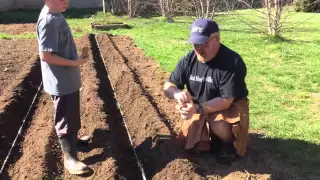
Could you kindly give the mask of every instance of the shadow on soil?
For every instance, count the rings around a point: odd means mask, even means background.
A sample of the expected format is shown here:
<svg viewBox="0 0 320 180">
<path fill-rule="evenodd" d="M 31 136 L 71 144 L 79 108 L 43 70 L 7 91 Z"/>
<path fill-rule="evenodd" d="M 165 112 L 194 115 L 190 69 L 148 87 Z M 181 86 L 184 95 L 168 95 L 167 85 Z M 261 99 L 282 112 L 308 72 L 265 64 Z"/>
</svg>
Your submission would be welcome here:
<svg viewBox="0 0 320 180">
<path fill-rule="evenodd" d="M 52 130 L 49 137 L 49 142 L 50 143 L 46 144 L 45 151 L 45 166 L 44 177 L 50 179 L 54 179 L 55 177 L 63 175 L 64 171 L 63 164 L 63 156 L 61 150 L 60 145 L 58 141 L 58 137 L 56 134 L 56 133 L 55 129 L 52 129 Z"/>
<path fill-rule="evenodd" d="M 313 144 L 299 140 L 290 140 L 265 138 L 260 134 L 250 134 L 251 144 L 248 148 L 248 154 L 243 158 L 238 158 L 230 165 L 221 165 L 216 162 L 214 153 L 192 154 L 176 153 L 173 151 L 177 151 L 177 140 L 172 136 L 165 136 L 159 135 L 154 138 L 149 138 L 137 147 L 137 151 L 141 150 L 148 151 L 148 153 L 157 154 L 162 157 L 167 157 L 161 161 L 157 161 L 157 165 L 142 161 L 148 177 L 150 179 L 152 178 L 172 161 L 176 159 L 190 159 L 196 166 L 196 172 L 204 177 L 224 177 L 233 172 L 240 171 L 253 178 L 258 174 L 262 175 L 266 174 L 269 175 L 271 180 L 290 179 L 320 179 L 320 174 L 318 170 L 320 167 L 320 145 Z M 166 149 L 171 151 L 169 152 L 162 151 Z"/>
</svg>

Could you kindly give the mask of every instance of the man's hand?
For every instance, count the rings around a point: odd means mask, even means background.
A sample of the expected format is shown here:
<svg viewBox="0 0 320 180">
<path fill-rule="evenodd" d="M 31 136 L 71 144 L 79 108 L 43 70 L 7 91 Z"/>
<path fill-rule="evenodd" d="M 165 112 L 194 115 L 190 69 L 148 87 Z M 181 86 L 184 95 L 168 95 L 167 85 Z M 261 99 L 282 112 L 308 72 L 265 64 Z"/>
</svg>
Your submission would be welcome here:
<svg viewBox="0 0 320 180">
<path fill-rule="evenodd" d="M 179 91 L 181 92 L 176 92 L 173 94 L 174 100 L 175 98 L 178 102 L 178 103 L 182 105 L 182 104 L 191 103 L 192 101 L 192 97 L 190 93 L 186 91 Z"/>
<path fill-rule="evenodd" d="M 166 82 L 164 85 L 164 91 L 166 96 L 172 99 L 176 99 L 178 103 L 176 106 L 176 108 L 179 112 L 183 120 L 184 119 L 190 119 L 196 111 L 196 108 L 194 104 L 193 105 L 192 97 L 190 93 L 186 91 L 183 91 L 177 88 L 176 85 L 170 82 Z"/>
<path fill-rule="evenodd" d="M 75 66 L 79 66 L 84 64 L 89 60 L 86 58 L 87 59 L 79 58 L 75 61 L 73 62 L 77 65 Z"/>
<path fill-rule="evenodd" d="M 194 114 L 195 114 L 197 110 L 196 111 L 196 106 L 191 100 L 191 103 L 185 103 L 176 105 L 176 109 L 178 110 L 180 114 L 182 119 L 186 120 L 191 119 Z"/>
</svg>

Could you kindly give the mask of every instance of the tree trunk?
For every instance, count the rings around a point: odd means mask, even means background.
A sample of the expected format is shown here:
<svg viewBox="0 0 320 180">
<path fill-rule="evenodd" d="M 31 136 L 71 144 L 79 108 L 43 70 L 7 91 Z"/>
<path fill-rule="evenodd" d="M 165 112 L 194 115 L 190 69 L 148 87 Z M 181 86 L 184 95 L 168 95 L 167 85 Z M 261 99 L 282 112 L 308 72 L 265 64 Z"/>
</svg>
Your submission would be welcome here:
<svg viewBox="0 0 320 180">
<path fill-rule="evenodd" d="M 203 0 L 200 0 L 201 10 L 201 17 L 204 17 L 204 9 Z"/>
<path fill-rule="evenodd" d="M 133 17 L 133 13 L 132 0 L 128 0 L 128 15 L 129 17 Z"/>
<path fill-rule="evenodd" d="M 105 0 L 102 0 L 103 12 L 104 13 L 106 13 Z"/>
<path fill-rule="evenodd" d="M 267 21 L 268 31 L 271 36 L 273 33 L 272 23 L 271 10 L 271 4 L 270 0 L 265 0 L 265 5 L 267 16 Z"/>
<path fill-rule="evenodd" d="M 211 17 L 210 17 L 212 20 L 215 14 L 215 6 L 212 7 Z"/>
<path fill-rule="evenodd" d="M 206 3 L 206 13 L 205 17 L 208 18 L 209 18 L 209 10 L 210 4 L 210 0 L 207 0 Z"/>
<path fill-rule="evenodd" d="M 280 22 L 282 9 L 282 5 L 280 1 L 281 0 L 274 0 L 275 7 L 275 11 L 274 26 L 274 32 L 273 30 L 274 34 L 272 35 L 279 36 L 280 34 Z"/>
<path fill-rule="evenodd" d="M 160 10 L 163 17 L 167 16 L 165 15 L 164 2 L 166 0 L 159 0 Z"/>
</svg>

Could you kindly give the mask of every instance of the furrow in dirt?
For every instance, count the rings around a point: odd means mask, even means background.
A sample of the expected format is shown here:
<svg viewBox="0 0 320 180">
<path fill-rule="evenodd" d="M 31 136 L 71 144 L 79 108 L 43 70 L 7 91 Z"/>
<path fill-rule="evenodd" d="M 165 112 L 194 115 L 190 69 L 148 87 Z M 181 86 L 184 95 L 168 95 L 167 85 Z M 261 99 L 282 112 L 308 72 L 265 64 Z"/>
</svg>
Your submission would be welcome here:
<svg viewBox="0 0 320 180">
<path fill-rule="evenodd" d="M 80 135 L 85 135 L 92 134 L 93 138 L 91 143 L 87 146 L 80 148 L 79 158 L 93 169 L 93 174 L 87 175 L 89 179 L 141 179 L 141 174 L 138 168 L 124 125 L 123 125 L 121 113 L 117 107 L 110 84 L 108 79 L 108 75 L 103 65 L 97 45 L 94 36 L 90 36 L 90 42 L 89 40 L 89 36 L 75 42 L 79 49 L 86 46 L 91 48 L 88 62 L 82 66 L 82 72 L 83 87 L 81 93 L 81 111 L 82 127 L 80 131 Z M 65 172 L 63 178 L 66 179 L 82 179 L 83 177 L 72 176 L 69 173 Z"/>
<path fill-rule="evenodd" d="M 21 71 L 15 78 L 11 83 L 12 88 L 4 93 L 0 98 L 0 165 L 2 165 L 5 158 L 17 134 L 18 130 L 22 124 L 22 122 L 26 115 L 40 84 L 41 80 L 40 64 L 35 54 L 33 61 L 28 61 Z"/>
<path fill-rule="evenodd" d="M 189 177 L 189 179 L 200 179 L 199 174 L 195 172 L 195 168 L 192 163 L 188 160 L 187 155 L 177 144 L 174 137 L 176 133 L 174 133 L 172 128 L 167 121 L 156 108 L 152 100 L 152 95 L 148 93 L 142 84 L 139 78 L 129 66 L 127 65 L 126 60 L 118 51 L 109 36 L 105 34 L 102 34 L 97 36 L 99 47 L 117 96 L 117 98 L 123 111 L 129 131 L 133 139 L 136 150 L 145 170 L 148 179 L 180 179 L 183 177 Z M 154 82 L 160 85 L 161 82 Z"/>
<path fill-rule="evenodd" d="M 13 154 L 14 163 L 11 164 L 8 170 L 8 174 L 11 179 L 40 179 L 44 178 L 51 179 L 55 179 L 57 171 L 53 170 L 58 164 L 48 164 L 48 158 L 55 158 L 57 155 L 52 155 L 52 151 L 59 147 L 52 146 L 52 139 L 49 138 L 53 131 L 53 109 L 51 100 L 49 96 L 44 92 L 40 98 L 39 103 L 35 106 L 36 110 L 33 116 L 30 116 L 32 119 L 28 128 L 23 135 L 23 141 L 19 144 L 20 149 Z"/>
</svg>

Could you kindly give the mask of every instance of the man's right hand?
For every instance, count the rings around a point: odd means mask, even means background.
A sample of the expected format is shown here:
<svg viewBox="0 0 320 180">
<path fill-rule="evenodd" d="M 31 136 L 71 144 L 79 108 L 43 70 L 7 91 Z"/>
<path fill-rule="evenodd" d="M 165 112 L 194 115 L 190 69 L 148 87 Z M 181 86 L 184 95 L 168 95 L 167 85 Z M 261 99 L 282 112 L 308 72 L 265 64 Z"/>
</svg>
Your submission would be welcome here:
<svg viewBox="0 0 320 180">
<path fill-rule="evenodd" d="M 190 93 L 186 91 L 179 91 L 181 92 L 177 92 L 173 94 L 174 99 L 176 99 L 180 105 L 181 105 L 192 102 L 192 97 Z"/>
</svg>

